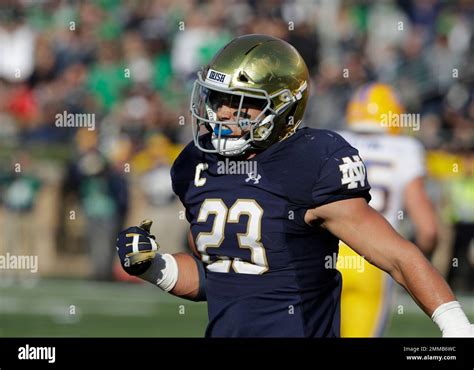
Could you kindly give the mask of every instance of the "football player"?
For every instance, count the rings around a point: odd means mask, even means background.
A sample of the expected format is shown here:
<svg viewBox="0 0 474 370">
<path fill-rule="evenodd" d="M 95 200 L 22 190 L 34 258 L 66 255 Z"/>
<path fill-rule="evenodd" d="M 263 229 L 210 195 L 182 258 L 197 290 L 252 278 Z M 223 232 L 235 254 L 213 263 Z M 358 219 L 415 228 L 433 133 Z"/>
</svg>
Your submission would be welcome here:
<svg viewBox="0 0 474 370">
<path fill-rule="evenodd" d="M 470 323 L 449 287 L 416 246 L 402 238 L 381 215 L 368 205 L 370 197 L 364 164 L 357 151 L 339 135 L 328 130 L 298 129 L 307 103 L 309 78 L 306 65 L 297 51 L 289 44 L 279 39 L 263 35 L 246 35 L 235 39 L 225 46 L 198 75 L 191 98 L 194 139 L 178 156 L 171 171 L 173 188 L 186 208 L 186 216 L 190 224 L 190 240 L 196 251 L 195 255 L 157 253 L 158 245 L 149 232 L 150 221 L 119 233 L 117 249 L 125 270 L 155 284 L 172 294 L 190 299 L 207 300 L 209 321 L 206 337 L 340 337 L 340 314 L 341 276 L 335 267 L 339 240 L 344 242 L 375 265 L 388 273 L 410 293 L 421 307 L 439 326 L 444 336 L 472 336 Z"/>
<path fill-rule="evenodd" d="M 394 228 L 398 228 L 406 210 L 416 228 L 416 244 L 426 254 L 431 253 L 436 245 L 437 237 L 437 223 L 434 209 L 425 191 L 423 180 L 425 173 L 424 150 L 421 144 L 414 138 L 400 135 L 401 118 L 405 111 L 392 88 L 388 85 L 377 83 L 371 83 L 363 86 L 357 90 L 348 105 L 346 115 L 348 131 L 339 132 L 350 144 L 357 148 L 366 165 L 368 178 L 370 182 L 372 199 L 370 205 L 384 216 Z M 364 337 L 381 336 L 386 325 L 392 293 L 393 281 L 386 273 L 362 259 L 356 264 L 343 263 L 359 257 L 346 244 L 340 243 L 339 256 L 342 262 L 338 266 L 343 276 L 343 285 L 341 305 L 341 337 Z"/>
</svg>

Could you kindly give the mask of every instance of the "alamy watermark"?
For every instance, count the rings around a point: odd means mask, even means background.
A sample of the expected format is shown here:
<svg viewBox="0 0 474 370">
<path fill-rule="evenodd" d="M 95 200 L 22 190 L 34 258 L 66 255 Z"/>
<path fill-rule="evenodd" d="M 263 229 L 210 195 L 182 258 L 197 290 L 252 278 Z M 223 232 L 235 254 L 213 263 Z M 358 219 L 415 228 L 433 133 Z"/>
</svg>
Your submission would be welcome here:
<svg viewBox="0 0 474 370">
<path fill-rule="evenodd" d="M 350 270 L 352 269 L 357 271 L 361 273 L 365 271 L 365 259 L 363 256 L 355 255 L 351 255 L 347 256 L 339 255 L 339 257 L 337 253 L 333 253 L 332 255 L 327 255 L 325 258 L 325 262 L 324 267 L 327 269 L 339 269 L 337 270 L 346 269 Z"/>
<path fill-rule="evenodd" d="M 245 182 L 249 183 L 250 182 L 255 185 L 260 183 L 261 176 L 258 172 L 257 165 L 257 161 L 241 160 L 230 160 L 229 158 L 225 158 L 225 160 L 217 162 L 217 173 L 223 175 L 247 175 Z"/>
<path fill-rule="evenodd" d="M 225 158 L 225 160 L 217 162 L 217 174 L 246 175 L 251 174 L 256 177 L 258 174 L 257 166 L 257 162 L 255 161 L 241 160 L 243 161 L 235 160 L 229 160 L 229 158 Z"/>
<path fill-rule="evenodd" d="M 415 131 L 419 131 L 420 127 L 420 114 L 410 113 L 394 113 L 390 110 L 388 113 L 384 113 L 380 115 L 380 123 L 382 127 L 393 128 L 411 128 Z"/>
<path fill-rule="evenodd" d="M 69 113 L 66 111 L 64 111 L 55 115 L 55 123 L 56 127 L 66 127 L 87 128 L 89 132 L 95 130 L 95 114 L 91 113 Z"/>
<path fill-rule="evenodd" d="M 50 363 L 55 363 L 55 359 L 56 349 L 55 347 L 43 347 L 31 346 L 27 343 L 26 345 L 18 348 L 18 360 L 46 360 Z"/>
<path fill-rule="evenodd" d="M 4 254 L 6 255 L 0 255 L 0 270 L 14 270 L 19 269 L 24 270 L 28 270 L 32 273 L 36 273 L 38 270 L 38 256 L 30 255 L 13 255 L 9 253 Z"/>
</svg>

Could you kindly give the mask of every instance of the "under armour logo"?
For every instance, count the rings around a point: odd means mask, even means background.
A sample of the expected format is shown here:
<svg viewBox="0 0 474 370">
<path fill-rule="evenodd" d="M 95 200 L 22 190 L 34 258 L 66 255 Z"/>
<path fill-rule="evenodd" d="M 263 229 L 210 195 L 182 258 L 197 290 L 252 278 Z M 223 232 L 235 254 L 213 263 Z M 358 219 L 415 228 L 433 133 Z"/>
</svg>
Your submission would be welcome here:
<svg viewBox="0 0 474 370">
<path fill-rule="evenodd" d="M 345 163 L 339 166 L 340 172 L 341 170 L 343 177 L 342 175 L 341 181 L 342 185 L 348 185 L 347 188 L 349 189 L 353 189 L 358 187 L 358 181 L 362 187 L 365 186 L 365 178 L 366 170 L 364 164 L 358 155 L 353 155 L 351 160 L 351 157 L 345 157 L 341 160 Z"/>
<path fill-rule="evenodd" d="M 261 179 L 261 175 L 259 174 L 258 173 L 256 177 L 253 173 L 254 172 L 251 172 L 246 175 L 248 176 L 245 180 L 245 182 L 249 182 L 250 180 L 254 181 L 254 184 L 258 184 L 260 179 Z"/>
</svg>

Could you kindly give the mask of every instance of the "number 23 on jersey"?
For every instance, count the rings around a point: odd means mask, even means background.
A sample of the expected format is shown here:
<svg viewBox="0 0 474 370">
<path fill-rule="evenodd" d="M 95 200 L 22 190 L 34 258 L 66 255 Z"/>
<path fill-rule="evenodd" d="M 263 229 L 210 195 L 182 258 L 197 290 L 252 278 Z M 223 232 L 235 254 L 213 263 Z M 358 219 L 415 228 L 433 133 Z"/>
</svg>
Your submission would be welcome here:
<svg viewBox="0 0 474 370">
<path fill-rule="evenodd" d="M 197 236 L 195 241 L 198 250 L 201 254 L 203 262 L 208 263 L 207 268 L 209 271 L 225 273 L 229 272 L 231 267 L 236 273 L 249 274 L 264 274 L 268 269 L 268 265 L 265 250 L 261 242 L 261 223 L 263 214 L 263 210 L 255 200 L 251 199 L 238 199 L 229 209 L 225 204 L 222 199 L 206 199 L 201 206 L 198 217 L 197 222 L 207 222 L 209 215 L 214 215 L 214 221 L 210 232 L 200 232 Z M 211 262 L 210 256 L 206 253 L 208 248 L 219 248 L 223 242 L 225 237 L 225 228 L 228 223 L 238 223 L 242 215 L 248 215 L 247 229 L 245 233 L 237 233 L 236 235 L 239 248 L 249 249 L 251 256 L 251 262 L 244 261 L 239 258 L 235 258 L 231 259 L 225 256 L 219 256 L 217 261 Z"/>
</svg>

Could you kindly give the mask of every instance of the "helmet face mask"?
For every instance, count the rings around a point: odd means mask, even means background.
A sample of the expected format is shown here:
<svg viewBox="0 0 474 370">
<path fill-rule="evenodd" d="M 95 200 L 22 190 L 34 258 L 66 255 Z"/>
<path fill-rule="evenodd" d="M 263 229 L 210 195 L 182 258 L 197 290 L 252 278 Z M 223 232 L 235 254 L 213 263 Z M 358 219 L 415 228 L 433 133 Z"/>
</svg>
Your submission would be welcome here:
<svg viewBox="0 0 474 370">
<path fill-rule="evenodd" d="M 214 153 L 226 156 L 238 156 L 250 149 L 264 149 L 273 143 L 287 137 L 295 131 L 301 121 L 308 94 L 307 88 L 308 72 L 303 60 L 294 48 L 282 40 L 263 35 L 247 35 L 235 39 L 222 49 L 214 58 L 198 75 L 193 87 L 190 106 L 192 117 L 193 137 L 195 145 L 203 152 Z M 198 139 L 203 132 L 202 127 L 211 134 L 212 148 L 207 147 Z M 220 109 L 226 107 L 225 115 Z M 290 118 L 290 112 L 295 115 Z"/>
<path fill-rule="evenodd" d="M 193 135 L 196 146 L 204 152 L 215 153 L 227 156 L 236 156 L 241 154 L 251 147 L 251 143 L 266 140 L 274 127 L 273 122 L 274 117 L 288 108 L 294 101 L 291 97 L 291 91 L 285 89 L 271 96 L 263 89 L 241 87 L 237 88 L 228 88 L 218 87 L 203 80 L 201 72 L 198 72 L 198 78 L 194 83 L 190 108 L 193 119 Z M 211 141 L 215 149 L 204 148 L 198 140 L 202 126 L 212 134 Z M 231 120 L 218 120 L 217 113 L 220 106 L 227 106 L 235 110 Z M 276 110 L 272 109 L 274 99 L 287 100 Z M 250 108 L 260 111 L 253 120 L 247 112 Z M 230 127 L 237 127 L 241 129 L 242 135 L 236 136 Z"/>
</svg>

